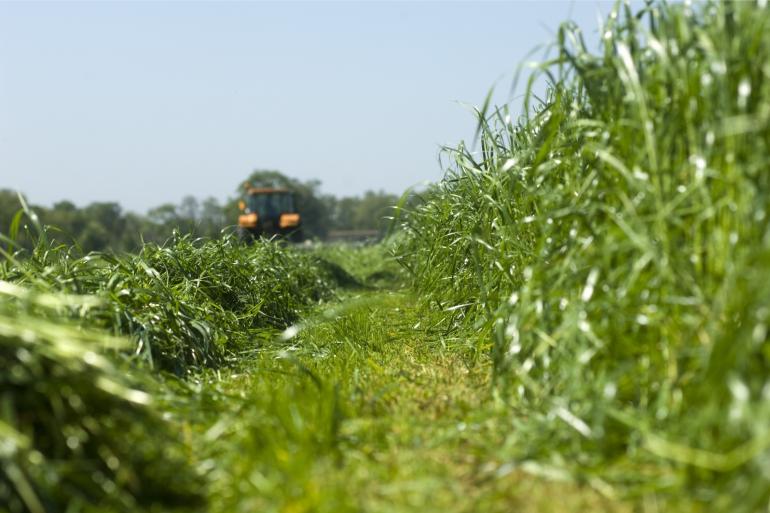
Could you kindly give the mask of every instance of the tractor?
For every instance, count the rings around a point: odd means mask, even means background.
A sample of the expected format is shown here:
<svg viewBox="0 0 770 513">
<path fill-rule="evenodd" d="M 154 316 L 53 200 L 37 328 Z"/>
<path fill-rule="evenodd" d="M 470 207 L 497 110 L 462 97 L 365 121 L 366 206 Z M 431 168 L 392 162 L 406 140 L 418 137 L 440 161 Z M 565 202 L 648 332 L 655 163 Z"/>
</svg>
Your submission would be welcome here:
<svg viewBox="0 0 770 513">
<path fill-rule="evenodd" d="M 302 239 L 301 224 L 301 218 L 295 206 L 295 195 L 291 190 L 280 188 L 260 188 L 245 184 L 245 198 L 239 202 L 240 215 L 238 221 L 238 233 L 243 240 L 249 241 L 259 237 L 274 238 L 281 238 L 300 243 Z"/>
</svg>

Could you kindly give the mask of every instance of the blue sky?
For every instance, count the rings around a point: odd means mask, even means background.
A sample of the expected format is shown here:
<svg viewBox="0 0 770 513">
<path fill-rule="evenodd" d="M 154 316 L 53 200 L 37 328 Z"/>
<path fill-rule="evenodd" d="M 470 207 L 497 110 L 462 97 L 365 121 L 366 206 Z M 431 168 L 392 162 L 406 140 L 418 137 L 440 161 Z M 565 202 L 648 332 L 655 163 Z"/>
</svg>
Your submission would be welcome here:
<svg viewBox="0 0 770 513">
<path fill-rule="evenodd" d="M 0 3 L 0 187 L 21 190 L 35 203 L 48 204 L 67 198 L 81 205 L 93 201 L 117 201 L 130 210 L 141 211 L 189 195 L 225 199 L 253 168 L 276 169 L 301 179 L 320 178 L 323 191 L 345 196 L 376 188 L 398 193 L 413 184 L 442 178 L 437 159 L 440 145 L 453 145 L 473 135 L 474 120 L 462 103 L 480 104 L 491 86 L 498 84 L 497 102 L 506 102 L 513 70 L 533 47 L 551 42 L 559 23 L 571 16 L 595 42 L 599 13 L 607 14 L 613 3 L 592 1 L 491 2 L 338 2 L 174 2 Z"/>
</svg>

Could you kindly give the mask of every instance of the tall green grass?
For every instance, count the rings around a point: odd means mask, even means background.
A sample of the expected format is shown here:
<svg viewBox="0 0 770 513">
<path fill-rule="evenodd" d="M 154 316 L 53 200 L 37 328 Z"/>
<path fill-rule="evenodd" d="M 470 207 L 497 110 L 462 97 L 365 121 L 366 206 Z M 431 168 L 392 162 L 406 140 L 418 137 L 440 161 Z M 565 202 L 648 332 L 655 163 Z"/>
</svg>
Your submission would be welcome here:
<svg viewBox="0 0 770 513">
<path fill-rule="evenodd" d="M 400 248 L 401 260 L 428 301 L 446 310 L 449 321 L 479 330 L 494 359 L 496 381 L 514 418 L 506 454 L 522 469 L 586 482 L 606 494 L 660 498 L 683 507 L 707 507 L 712 511 L 757 511 L 766 509 L 770 496 L 770 345 L 766 332 L 770 313 L 770 227 L 768 213 L 770 182 L 770 12 L 763 2 L 708 2 L 697 6 L 653 4 L 635 12 L 623 5 L 607 19 L 596 54 L 587 49 L 579 28 L 566 23 L 559 31 L 554 58 L 540 67 L 551 86 L 542 102 L 528 92 L 521 119 L 510 121 L 508 107 L 480 110 L 478 151 L 462 146 L 450 152 L 453 162 L 445 177 L 404 220 L 409 236 Z"/>
</svg>

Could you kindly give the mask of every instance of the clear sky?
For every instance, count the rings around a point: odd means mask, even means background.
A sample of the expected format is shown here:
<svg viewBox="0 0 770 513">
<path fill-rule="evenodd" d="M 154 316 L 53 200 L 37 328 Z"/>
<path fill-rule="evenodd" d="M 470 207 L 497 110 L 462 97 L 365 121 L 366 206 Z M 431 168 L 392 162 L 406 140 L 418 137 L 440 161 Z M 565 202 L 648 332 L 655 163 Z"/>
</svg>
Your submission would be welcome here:
<svg viewBox="0 0 770 513">
<path fill-rule="evenodd" d="M 437 157 L 440 146 L 472 137 L 475 122 L 462 103 L 481 104 L 490 87 L 498 83 L 498 101 L 506 101 L 513 70 L 535 46 L 552 42 L 558 24 L 571 16 L 595 42 L 600 14 L 608 14 L 612 2 L 582 1 L 409 3 L 405 2 L 100 2 L 0 2 L 0 187 L 22 190 L 33 203 L 48 204 L 66 198 L 80 205 L 93 201 L 117 201 L 130 210 L 140 211 L 187 196 L 226 198 L 253 168 L 276 169 L 301 179 L 320 178 L 323 192 L 349 196 L 373 188 L 399 193 L 412 184 L 441 179 Z"/>
</svg>

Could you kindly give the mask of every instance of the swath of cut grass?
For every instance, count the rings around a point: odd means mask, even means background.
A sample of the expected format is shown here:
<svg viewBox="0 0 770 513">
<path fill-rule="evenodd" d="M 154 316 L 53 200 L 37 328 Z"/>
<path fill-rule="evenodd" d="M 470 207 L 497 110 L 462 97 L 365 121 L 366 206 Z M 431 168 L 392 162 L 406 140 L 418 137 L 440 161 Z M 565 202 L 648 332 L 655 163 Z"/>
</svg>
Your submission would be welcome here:
<svg viewBox="0 0 770 513">
<path fill-rule="evenodd" d="M 264 241 L 246 247 L 228 235 L 217 241 L 197 240 L 188 235 L 177 235 L 162 245 L 146 244 L 136 256 L 94 253 L 79 257 L 76 248 L 65 246 L 50 246 L 42 237 L 34 249 L 18 255 L 13 265 L 0 270 L 0 278 L 30 287 L 36 290 L 94 295 L 103 300 L 101 307 L 70 314 L 88 326 L 105 328 L 115 334 L 132 336 L 136 343 L 133 353 L 156 368 L 182 374 L 193 368 L 216 367 L 238 352 L 252 347 L 271 332 L 282 329 L 295 322 L 304 308 L 330 297 L 334 286 L 334 276 L 313 256 Z"/>
<path fill-rule="evenodd" d="M 179 420 L 172 412 L 157 408 L 158 393 L 172 402 L 177 401 L 147 370 L 165 370 L 186 378 L 203 368 L 233 363 L 246 348 L 251 351 L 297 319 L 302 310 L 332 296 L 333 278 L 316 257 L 264 242 L 245 247 L 228 236 L 219 241 L 195 240 L 187 236 L 176 236 L 164 245 L 146 245 L 137 256 L 96 253 L 80 256 L 77 248 L 50 244 L 33 212 L 25 212 L 33 229 L 24 239 L 36 241 L 35 246 L 22 249 L 7 237 L 0 270 L 0 362 L 5 371 L 0 381 L 0 462 L 0 503 L 11 512 L 78 511 L 113 511 L 200 510 L 205 502 L 205 471 L 190 463 L 188 450 L 178 438 Z"/>
<path fill-rule="evenodd" d="M 0 391 L 0 501 L 3 511 L 40 513 L 53 511 L 88 511 L 144 511 L 151 507 L 198 509 L 204 504 L 201 476 L 188 464 L 171 424 L 163 420 L 152 407 L 153 399 L 142 379 L 107 357 L 132 345 L 129 340 L 108 338 L 101 332 L 82 329 L 70 322 L 63 321 L 60 313 L 77 305 L 87 307 L 94 306 L 92 299 L 35 293 L 23 288 L 0 282 Z"/>
</svg>

